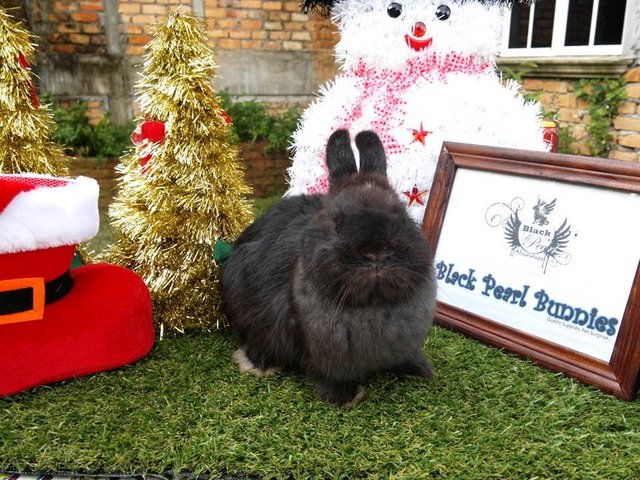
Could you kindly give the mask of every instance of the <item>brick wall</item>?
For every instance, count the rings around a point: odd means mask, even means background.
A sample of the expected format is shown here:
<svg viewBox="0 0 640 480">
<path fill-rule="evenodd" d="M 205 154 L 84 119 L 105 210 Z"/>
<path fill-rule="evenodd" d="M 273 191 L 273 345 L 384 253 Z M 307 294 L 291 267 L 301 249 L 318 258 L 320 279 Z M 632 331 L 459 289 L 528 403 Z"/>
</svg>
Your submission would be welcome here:
<svg viewBox="0 0 640 480">
<path fill-rule="evenodd" d="M 191 10 L 191 2 L 187 0 L 131 0 L 131 1 L 118 1 L 118 10 L 121 32 L 124 41 L 126 54 L 133 57 L 143 55 L 144 53 L 144 46 L 149 42 L 151 38 L 148 27 L 157 22 L 168 13 L 179 8 L 187 10 Z"/>
<path fill-rule="evenodd" d="M 31 18 L 37 34 L 41 51 L 69 54 L 107 54 L 108 16 L 117 13 L 118 18 L 114 19 L 126 46 L 126 53 L 133 56 L 144 54 L 144 46 L 150 39 L 148 28 L 168 13 L 178 9 L 191 10 L 192 6 L 190 0 L 34 0 L 31 5 Z M 331 49 L 336 41 L 335 28 L 329 20 L 314 14 L 307 15 L 300 12 L 300 3 L 290 0 L 203 0 L 205 17 L 207 21 L 209 38 L 216 49 L 310 50 Z M 117 7 L 117 12 L 109 12 L 107 7 L 110 3 Z"/>
<path fill-rule="evenodd" d="M 209 37 L 219 49 L 258 49 L 291 51 L 331 49 L 335 41 L 334 28 L 330 22 L 314 14 L 308 15 L 300 12 L 300 3 L 296 1 L 258 0 L 205 0 L 205 16 L 209 21 Z"/>
<path fill-rule="evenodd" d="M 307 103 L 319 86 L 336 74 L 331 50 L 336 40 L 335 28 L 330 21 L 315 14 L 306 15 L 300 12 L 300 2 L 288 0 L 32 0 L 23 16 L 29 19 L 31 28 L 36 35 L 41 54 L 34 68 L 40 76 L 41 90 L 51 91 L 58 99 L 67 100 L 80 99 L 89 102 L 91 117 L 97 121 L 107 109 L 112 112 L 112 119 L 122 124 L 138 113 L 133 90 L 140 71 L 145 46 L 150 39 L 149 26 L 176 9 L 192 10 L 205 15 L 210 41 L 215 50 L 221 78 L 216 79 L 214 86 L 218 90 L 225 88 L 233 94 L 258 98 L 265 101 Z"/>
<path fill-rule="evenodd" d="M 618 158 L 623 160 L 640 161 L 640 66 L 629 71 L 625 76 L 628 83 L 626 88 L 627 94 L 627 101 L 621 106 L 618 117 L 614 120 L 615 136 L 615 140 L 616 145 L 612 153 L 612 158 Z"/>
<path fill-rule="evenodd" d="M 524 90 L 528 92 L 534 92 L 538 94 L 538 99 L 546 111 L 557 112 L 557 118 L 561 126 L 567 129 L 574 141 L 571 145 L 572 153 L 589 155 L 587 127 L 590 120 L 587 101 L 577 99 L 573 86 L 574 80 L 562 80 L 525 78 L 522 83 Z M 627 98 L 620 108 L 618 117 L 614 120 L 612 133 L 613 137 L 613 147 L 609 154 L 610 158 L 640 162 L 640 68 L 635 68 L 625 73 Z"/>
<path fill-rule="evenodd" d="M 253 189 L 253 196 L 260 198 L 275 195 L 282 195 L 286 189 L 286 179 L 285 181 L 286 170 L 290 164 L 289 156 L 287 151 L 279 150 L 272 150 L 265 153 L 264 149 L 265 143 L 260 141 L 253 143 L 242 143 L 240 155 L 245 169 L 245 180 Z"/>
<path fill-rule="evenodd" d="M 102 0 L 84 0 L 79 2 L 58 0 L 54 1 L 41 0 L 33 2 L 32 19 L 34 23 L 40 25 L 38 41 L 42 52 L 55 52 L 65 54 L 96 54 L 101 55 L 105 54 L 106 37 L 104 27 L 99 20 L 104 10 Z"/>
</svg>

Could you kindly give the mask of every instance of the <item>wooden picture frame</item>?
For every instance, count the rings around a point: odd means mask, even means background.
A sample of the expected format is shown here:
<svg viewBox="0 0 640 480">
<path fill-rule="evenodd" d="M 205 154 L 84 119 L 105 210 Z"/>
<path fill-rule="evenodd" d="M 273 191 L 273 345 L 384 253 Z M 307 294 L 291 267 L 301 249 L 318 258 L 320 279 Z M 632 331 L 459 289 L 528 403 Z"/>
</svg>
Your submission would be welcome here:
<svg viewBox="0 0 640 480">
<path fill-rule="evenodd" d="M 434 253 L 438 286 L 436 323 L 530 359 L 551 370 L 568 375 L 627 401 L 635 399 L 640 368 L 640 164 L 604 159 L 444 142 L 422 225 Z"/>
</svg>

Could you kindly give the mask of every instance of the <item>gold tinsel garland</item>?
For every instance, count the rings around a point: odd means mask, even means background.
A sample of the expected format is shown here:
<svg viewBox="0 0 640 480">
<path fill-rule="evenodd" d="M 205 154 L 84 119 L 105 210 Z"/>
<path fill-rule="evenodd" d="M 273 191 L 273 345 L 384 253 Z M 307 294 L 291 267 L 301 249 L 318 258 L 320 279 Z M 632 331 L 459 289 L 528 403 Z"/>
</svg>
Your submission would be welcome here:
<svg viewBox="0 0 640 480">
<path fill-rule="evenodd" d="M 39 104 L 33 83 L 33 72 L 26 66 L 34 61 L 36 51 L 36 47 L 32 40 L 32 35 L 4 9 L 0 7 L 0 173 L 15 173 L 30 172 L 60 176 L 68 174 L 68 159 L 65 155 L 62 147 L 50 141 L 53 124 L 52 116 L 47 106 Z"/>
<path fill-rule="evenodd" d="M 215 74 L 216 66 L 203 24 L 190 13 L 174 13 L 152 29 L 153 37 L 147 46 L 143 74 L 137 85 L 141 110 L 140 125 L 146 120 L 165 122 L 164 141 L 148 145 L 139 145 L 122 158 L 117 170 L 121 175 L 118 194 L 110 209 L 111 222 L 118 239 L 102 259 L 131 268 L 144 279 L 152 294 L 155 322 L 160 329 L 181 331 L 193 327 L 212 329 L 220 328 L 224 323 L 218 292 L 220 269 L 212 258 L 216 240 L 233 241 L 252 219 L 246 196 L 251 191 L 244 181 L 243 172 L 239 163 L 237 146 L 232 143 L 230 131 L 209 82 Z M 140 159 L 150 154 L 148 162 L 142 169 Z"/>
</svg>

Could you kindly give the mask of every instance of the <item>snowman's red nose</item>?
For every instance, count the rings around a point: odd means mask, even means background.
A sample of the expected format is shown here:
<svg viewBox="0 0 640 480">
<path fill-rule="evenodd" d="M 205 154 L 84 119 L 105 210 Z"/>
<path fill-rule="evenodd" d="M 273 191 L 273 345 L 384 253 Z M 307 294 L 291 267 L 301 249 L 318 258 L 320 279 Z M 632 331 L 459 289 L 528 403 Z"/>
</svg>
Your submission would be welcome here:
<svg viewBox="0 0 640 480">
<path fill-rule="evenodd" d="M 423 37 L 426 33 L 426 26 L 423 22 L 417 21 L 413 26 L 411 31 L 413 36 L 418 37 Z"/>
</svg>

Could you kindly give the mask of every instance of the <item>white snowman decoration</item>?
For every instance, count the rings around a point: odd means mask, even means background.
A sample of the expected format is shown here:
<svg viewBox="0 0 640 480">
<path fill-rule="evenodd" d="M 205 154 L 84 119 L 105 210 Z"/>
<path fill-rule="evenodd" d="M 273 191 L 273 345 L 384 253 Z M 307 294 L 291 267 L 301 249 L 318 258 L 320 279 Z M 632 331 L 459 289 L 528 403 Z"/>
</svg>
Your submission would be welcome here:
<svg viewBox="0 0 640 480">
<path fill-rule="evenodd" d="M 353 137 L 361 130 L 374 130 L 382 140 L 387 156 L 389 179 L 416 221 L 421 222 L 443 140 L 542 151 L 550 149 L 543 139 L 540 105 L 524 100 L 515 81 L 502 82 L 497 73 L 495 62 L 500 43 L 503 10 L 514 0 L 306 0 L 305 9 L 321 8 L 326 14 L 330 11 L 340 33 L 340 39 L 335 48 L 335 55 L 342 68 L 335 79 L 321 88 L 318 99 L 305 110 L 293 139 L 293 162 L 288 171 L 290 185 L 287 194 L 322 193 L 328 190 L 325 150 L 329 135 L 337 129 L 347 128 Z"/>
</svg>

